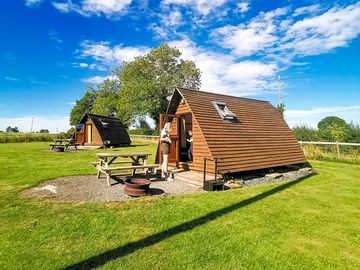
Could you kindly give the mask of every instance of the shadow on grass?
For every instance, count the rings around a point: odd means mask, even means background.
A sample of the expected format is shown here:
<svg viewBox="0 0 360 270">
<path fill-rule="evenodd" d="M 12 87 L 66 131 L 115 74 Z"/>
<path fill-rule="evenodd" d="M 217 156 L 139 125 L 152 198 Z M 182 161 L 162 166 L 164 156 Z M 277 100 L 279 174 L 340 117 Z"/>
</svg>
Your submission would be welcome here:
<svg viewBox="0 0 360 270">
<path fill-rule="evenodd" d="M 84 260 L 72 265 L 68 266 L 62 269 L 87 269 L 99 267 L 110 261 L 126 256 L 140 249 L 148 247 L 153 245 L 173 236 L 193 229 L 206 223 L 239 209 L 275 194 L 284 190 L 304 180 L 307 176 L 294 181 L 286 183 L 282 185 L 250 198 L 224 208 L 217 210 L 193 220 L 188 221 L 163 231 L 136 241 L 107 251 L 95 256 Z"/>
</svg>

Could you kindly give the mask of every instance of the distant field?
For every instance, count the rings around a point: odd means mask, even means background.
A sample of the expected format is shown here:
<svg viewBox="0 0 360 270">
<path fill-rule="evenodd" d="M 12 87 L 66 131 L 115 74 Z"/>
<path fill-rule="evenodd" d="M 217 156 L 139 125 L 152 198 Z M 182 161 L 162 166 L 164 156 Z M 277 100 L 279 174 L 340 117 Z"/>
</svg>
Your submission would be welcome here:
<svg viewBox="0 0 360 270">
<path fill-rule="evenodd" d="M 28 142 L 49 142 L 57 138 L 66 138 L 69 136 L 65 133 L 54 134 L 42 133 L 12 133 L 0 132 L 0 143 L 7 143 Z M 135 135 L 130 134 L 130 136 L 133 142 L 157 142 L 158 138 L 157 136 L 153 136 Z"/>
<path fill-rule="evenodd" d="M 27 142 L 36 142 L 51 141 L 56 138 L 59 138 L 59 134 L 38 133 L 14 133 L 0 132 L 0 143 L 6 143 Z"/>
<path fill-rule="evenodd" d="M 360 165 L 320 161 L 310 161 L 318 174 L 302 181 L 290 183 L 285 182 L 245 188 L 231 191 L 200 193 L 170 197 L 154 197 L 118 203 L 97 203 L 63 202 L 22 199 L 17 195 L 21 190 L 35 186 L 48 179 L 71 175 L 94 174 L 96 170 L 87 163 L 95 160 L 95 153 L 102 150 L 60 153 L 48 152 L 48 143 L 40 143 L 16 143 L 0 145 L 0 269 L 50 269 L 103 267 L 100 269 L 360 269 Z M 132 152 L 143 151 L 155 153 L 157 144 L 140 144 L 127 148 L 114 149 L 106 151 Z"/>
</svg>

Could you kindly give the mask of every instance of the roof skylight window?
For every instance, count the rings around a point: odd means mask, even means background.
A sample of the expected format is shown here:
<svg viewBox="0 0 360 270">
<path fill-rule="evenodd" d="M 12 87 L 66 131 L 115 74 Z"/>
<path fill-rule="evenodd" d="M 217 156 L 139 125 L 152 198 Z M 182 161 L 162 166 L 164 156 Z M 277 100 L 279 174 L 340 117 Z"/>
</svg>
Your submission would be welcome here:
<svg viewBox="0 0 360 270">
<path fill-rule="evenodd" d="M 226 105 L 226 104 L 222 102 L 212 101 L 212 102 L 214 106 L 217 110 L 219 114 L 222 118 L 222 119 L 227 120 L 234 120 L 236 119 L 236 115 L 232 112 L 230 110 Z"/>
<path fill-rule="evenodd" d="M 100 119 L 99 120 L 105 129 L 106 128 L 107 128 L 109 124 L 110 123 L 105 122 Z"/>
</svg>

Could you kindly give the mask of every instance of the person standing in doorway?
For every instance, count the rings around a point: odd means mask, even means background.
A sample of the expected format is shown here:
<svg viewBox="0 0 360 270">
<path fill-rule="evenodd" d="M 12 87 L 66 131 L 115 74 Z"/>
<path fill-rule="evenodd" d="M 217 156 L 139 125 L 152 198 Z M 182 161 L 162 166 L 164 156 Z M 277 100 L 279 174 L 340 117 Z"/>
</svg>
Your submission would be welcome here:
<svg viewBox="0 0 360 270">
<path fill-rule="evenodd" d="M 170 136 L 171 124 L 170 122 L 166 122 L 161 132 L 160 136 L 161 150 L 163 158 L 162 167 L 162 171 L 161 176 L 162 180 L 173 181 L 174 179 L 168 176 L 168 153 L 169 155 L 171 141 Z"/>
<path fill-rule="evenodd" d="M 186 140 L 190 143 L 190 147 L 188 151 L 188 155 L 189 161 L 192 161 L 193 149 L 193 142 L 192 131 L 190 131 L 188 132 L 189 136 L 189 139 Z"/>
</svg>

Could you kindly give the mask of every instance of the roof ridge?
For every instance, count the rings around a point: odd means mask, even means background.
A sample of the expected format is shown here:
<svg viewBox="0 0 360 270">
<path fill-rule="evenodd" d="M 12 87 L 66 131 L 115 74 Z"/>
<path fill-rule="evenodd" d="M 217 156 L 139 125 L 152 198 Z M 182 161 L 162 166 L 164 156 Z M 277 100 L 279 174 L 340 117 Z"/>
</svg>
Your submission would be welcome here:
<svg viewBox="0 0 360 270">
<path fill-rule="evenodd" d="M 230 95 L 222 94 L 206 91 L 194 89 L 187 88 L 181 87 L 176 88 L 180 91 L 182 90 L 189 91 L 198 92 L 202 93 L 215 95 L 227 97 L 242 99 L 253 101 L 261 102 L 270 103 L 269 101 L 256 99 L 250 98 L 241 97 Z"/>
<path fill-rule="evenodd" d="M 105 116 L 95 114 L 91 113 L 86 113 L 86 115 L 91 116 L 97 117 L 100 118 L 105 118 L 113 120 L 118 120 L 122 122 L 122 120 L 118 118 Z"/>
</svg>

